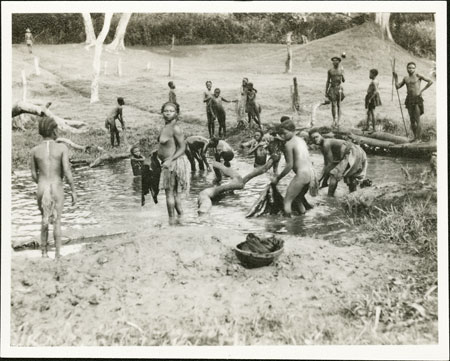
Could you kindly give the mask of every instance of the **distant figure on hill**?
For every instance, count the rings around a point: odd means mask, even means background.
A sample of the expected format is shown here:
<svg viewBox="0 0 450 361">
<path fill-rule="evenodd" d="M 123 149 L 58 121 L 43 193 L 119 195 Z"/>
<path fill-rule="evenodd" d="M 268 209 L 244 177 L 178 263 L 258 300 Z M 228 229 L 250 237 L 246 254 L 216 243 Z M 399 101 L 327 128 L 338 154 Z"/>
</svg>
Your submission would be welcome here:
<svg viewBox="0 0 450 361">
<path fill-rule="evenodd" d="M 206 84 L 206 90 L 204 93 L 203 102 L 206 103 L 206 107 L 207 123 L 209 135 L 210 138 L 214 136 L 215 130 L 215 119 L 214 114 L 211 107 L 211 99 L 213 95 L 211 90 L 212 88 L 212 82 L 208 80 L 205 84 Z"/>
<path fill-rule="evenodd" d="M 180 107 L 178 103 L 177 102 L 177 97 L 175 91 L 176 88 L 174 83 L 173 81 L 169 81 L 168 84 L 170 90 L 169 91 L 169 98 L 168 102 L 171 103 L 175 104 L 177 108 L 177 112 L 179 115 L 180 111 Z"/>
<path fill-rule="evenodd" d="M 27 46 L 29 53 L 32 54 L 32 47 L 34 39 L 34 38 L 29 28 L 26 29 L 25 38 L 25 42 Z"/>
<path fill-rule="evenodd" d="M 410 61 L 407 65 L 408 76 L 405 76 L 399 84 L 398 81 L 398 77 L 397 73 L 393 72 L 396 88 L 398 89 L 406 84 L 407 90 L 407 95 L 405 101 L 405 105 L 408 111 L 410 119 L 411 127 L 414 137 L 412 141 L 416 142 L 420 141 L 421 135 L 421 130 L 420 117 L 424 112 L 424 102 L 422 97 L 422 93 L 433 84 L 432 80 L 416 73 L 416 64 Z M 422 80 L 426 82 L 427 84 L 422 90 L 420 89 Z"/>
<path fill-rule="evenodd" d="M 253 87 L 253 83 L 248 83 L 247 86 L 247 94 L 246 107 L 246 111 L 248 115 L 249 127 L 252 125 L 252 120 L 254 120 L 257 124 L 260 129 L 261 127 L 261 122 L 260 117 L 261 109 L 260 105 L 256 102 L 256 98 L 257 90 Z"/>
<path fill-rule="evenodd" d="M 371 69 L 369 73 L 369 77 L 371 81 L 369 85 L 365 99 L 365 107 L 367 110 L 367 124 L 365 130 L 370 130 L 370 125 L 372 122 L 373 131 L 375 131 L 375 107 L 382 105 L 380 97 L 378 90 L 378 80 L 376 80 L 378 73 L 378 69 Z"/>
<path fill-rule="evenodd" d="M 248 78 L 243 78 L 241 87 L 240 87 L 238 96 L 239 100 L 237 104 L 236 105 L 237 110 L 238 126 L 245 126 L 246 114 L 247 90 Z"/>
<path fill-rule="evenodd" d="M 221 90 L 218 88 L 216 88 L 213 95 L 210 100 L 211 104 L 212 113 L 214 114 L 214 118 L 217 118 L 219 125 L 219 138 L 226 138 L 226 113 L 224 108 L 222 102 L 226 102 L 228 103 L 233 102 L 237 102 L 237 100 L 233 100 L 231 101 L 224 98 L 220 96 Z"/>
<path fill-rule="evenodd" d="M 339 126 L 341 117 L 341 103 L 345 97 L 343 92 L 343 88 L 341 83 L 345 82 L 344 74 L 343 70 L 340 66 L 341 58 L 336 56 L 331 58 L 333 64 L 333 68 L 329 69 L 327 75 L 326 87 L 325 92 L 325 96 L 330 100 L 331 104 L 331 108 L 333 120 L 333 126 Z M 337 117 L 337 123 L 336 120 L 336 115 Z"/>
<path fill-rule="evenodd" d="M 116 125 L 116 120 L 119 120 L 123 131 L 125 128 L 123 117 L 123 110 L 124 100 L 122 97 L 118 97 L 117 100 L 118 105 L 114 107 L 110 114 L 105 121 L 105 128 L 109 130 L 110 134 L 111 146 L 114 147 L 114 140 L 115 138 L 118 146 L 120 146 L 120 138 L 119 131 Z"/>
<path fill-rule="evenodd" d="M 191 136 L 186 139 L 186 149 L 185 153 L 189 160 L 191 165 L 191 170 L 194 171 L 196 170 L 195 160 L 197 160 L 200 170 L 203 171 L 206 165 L 208 171 L 212 171 L 208 163 L 206 156 L 206 152 L 210 145 L 208 139 L 201 136 Z"/>
<path fill-rule="evenodd" d="M 320 146 L 321 151 L 324 157 L 324 166 L 322 176 L 319 180 L 319 183 L 322 182 L 320 188 L 328 187 L 328 196 L 334 196 L 338 183 L 343 178 L 349 189 L 350 193 L 356 190 L 358 184 L 365 180 L 367 168 L 367 156 L 363 149 L 359 146 L 349 141 L 338 139 L 324 139 L 320 133 L 313 128 L 309 133 L 310 137 L 315 144 Z M 327 183 L 330 178 L 330 184 Z"/>
<path fill-rule="evenodd" d="M 60 258 L 61 238 L 61 220 L 64 201 L 64 176 L 70 186 L 72 195 L 72 205 L 75 205 L 77 198 L 70 166 L 67 147 L 63 144 L 54 142 L 57 137 L 57 125 L 54 119 L 44 116 L 39 122 L 39 133 L 43 138 L 43 142 L 35 147 L 31 151 L 31 170 L 32 178 L 37 184 L 37 198 L 38 206 L 42 216 L 41 231 L 41 248 L 43 257 L 49 257 L 47 252 L 49 224 L 53 224 L 53 234 L 55 242 L 55 258 Z"/>
</svg>

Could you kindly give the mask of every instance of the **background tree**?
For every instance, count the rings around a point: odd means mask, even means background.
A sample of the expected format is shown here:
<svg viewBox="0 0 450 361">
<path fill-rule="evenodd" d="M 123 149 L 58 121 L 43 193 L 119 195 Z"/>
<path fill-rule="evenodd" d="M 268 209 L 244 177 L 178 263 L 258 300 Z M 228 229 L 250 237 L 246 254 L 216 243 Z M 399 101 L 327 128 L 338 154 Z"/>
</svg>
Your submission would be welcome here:
<svg viewBox="0 0 450 361">
<path fill-rule="evenodd" d="M 95 43 L 96 39 L 95 33 L 90 13 L 82 13 L 83 21 L 85 30 L 86 38 L 85 43 L 88 45 Z"/>
<path fill-rule="evenodd" d="M 90 103 L 93 103 L 99 101 L 99 97 L 98 93 L 100 73 L 101 67 L 101 56 L 103 48 L 103 44 L 107 35 L 109 31 L 110 26 L 113 13 L 106 13 L 105 15 L 103 27 L 100 33 L 95 41 L 95 48 L 93 64 L 93 79 L 91 85 L 91 94 Z"/>
<path fill-rule="evenodd" d="M 381 13 L 376 13 L 375 16 L 375 23 L 379 25 L 381 27 L 382 33 L 382 38 L 385 39 L 386 35 L 389 40 L 390 40 L 394 42 L 394 40 L 391 33 L 390 28 L 389 22 L 391 13 L 388 13 L 385 12 Z"/>
<path fill-rule="evenodd" d="M 132 14 L 133 13 L 123 13 L 118 24 L 116 28 L 115 35 L 113 40 L 105 49 L 109 51 L 116 51 L 125 50 L 124 39 L 126 31 L 127 26 Z"/>
</svg>

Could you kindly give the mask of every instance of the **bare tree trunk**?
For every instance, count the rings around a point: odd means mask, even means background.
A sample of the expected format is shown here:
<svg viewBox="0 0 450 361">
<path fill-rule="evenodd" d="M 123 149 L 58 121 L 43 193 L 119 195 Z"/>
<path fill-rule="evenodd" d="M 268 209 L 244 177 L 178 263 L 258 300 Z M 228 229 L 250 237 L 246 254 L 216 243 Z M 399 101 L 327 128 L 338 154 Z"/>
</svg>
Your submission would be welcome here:
<svg viewBox="0 0 450 361">
<path fill-rule="evenodd" d="M 287 73 L 291 73 L 292 71 L 292 51 L 291 47 L 292 39 L 292 32 L 288 32 L 286 35 L 287 53 L 287 59 L 285 64 L 286 66 L 285 72 Z"/>
<path fill-rule="evenodd" d="M 66 131 L 74 133 L 81 133 L 85 132 L 86 125 L 86 123 L 79 121 L 71 120 L 67 120 L 55 115 L 48 109 L 51 103 L 47 103 L 44 107 L 42 106 L 27 102 L 19 101 L 12 106 L 12 116 L 13 118 L 21 114 L 31 114 L 41 116 L 47 116 L 55 120 L 60 130 Z"/>
<path fill-rule="evenodd" d="M 376 13 L 375 16 L 375 23 L 379 25 L 381 28 L 382 33 L 382 37 L 384 40 L 386 36 L 390 41 L 394 41 L 392 35 L 390 31 L 389 23 L 390 15 L 392 13 L 387 12 L 389 13 L 383 12 L 385 13 Z"/>
<path fill-rule="evenodd" d="M 101 67 L 101 57 L 103 46 L 104 41 L 106 37 L 110 27 L 111 20 L 113 13 L 106 13 L 105 16 L 103 27 L 98 37 L 95 42 L 95 50 L 93 64 L 93 79 L 91 85 L 91 94 L 90 103 L 94 103 L 99 101 L 99 97 L 98 92 L 100 73 Z"/>
<path fill-rule="evenodd" d="M 83 20 L 85 29 L 86 37 L 85 43 L 88 45 L 96 43 L 95 42 L 96 38 L 92 21 L 90 14 L 91 13 L 82 13 Z"/>
<path fill-rule="evenodd" d="M 124 39 L 125 34 L 128 23 L 131 17 L 132 13 L 123 13 L 116 28 L 116 30 L 114 38 L 112 42 L 104 48 L 108 51 L 116 51 L 125 50 Z"/>
<path fill-rule="evenodd" d="M 300 111 L 300 98 L 298 90 L 298 86 L 297 79 L 295 76 L 293 79 L 293 84 L 292 103 L 292 108 L 293 112 L 295 112 L 299 113 Z"/>
<path fill-rule="evenodd" d="M 209 212 L 212 206 L 212 199 L 222 193 L 229 191 L 243 189 L 246 183 L 251 180 L 251 179 L 264 173 L 272 167 L 274 159 L 270 158 L 265 165 L 254 169 L 254 170 L 242 178 L 237 172 L 217 162 L 213 162 L 213 168 L 220 170 L 224 174 L 232 178 L 231 182 L 219 186 L 208 188 L 200 192 L 198 199 L 198 214 L 205 214 Z"/>
</svg>

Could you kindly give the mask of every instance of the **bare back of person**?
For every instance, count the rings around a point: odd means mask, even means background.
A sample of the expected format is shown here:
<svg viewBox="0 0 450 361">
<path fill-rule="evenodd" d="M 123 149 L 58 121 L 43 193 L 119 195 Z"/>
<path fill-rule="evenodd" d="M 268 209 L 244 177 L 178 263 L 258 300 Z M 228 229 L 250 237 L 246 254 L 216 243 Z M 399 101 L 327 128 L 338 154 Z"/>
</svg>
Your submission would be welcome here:
<svg viewBox="0 0 450 361">
<path fill-rule="evenodd" d="M 339 162 L 342 158 L 344 155 L 344 150 L 345 152 L 347 142 L 345 140 L 335 139 L 325 139 L 323 143 L 323 148 L 325 152 L 329 150 L 331 150 L 331 151 L 333 155 L 333 161 L 335 162 Z"/>
<path fill-rule="evenodd" d="M 209 140 L 205 137 L 196 135 L 197 136 L 191 136 L 187 138 L 186 139 L 186 143 L 189 147 L 192 152 L 201 152 L 204 148 L 207 143 L 208 145 Z"/>
<path fill-rule="evenodd" d="M 285 145 L 285 153 L 292 152 L 293 156 L 293 170 L 297 177 L 301 178 L 301 180 L 307 183 L 309 182 L 310 173 L 311 167 L 311 163 L 307 146 L 304 140 L 297 136 L 293 136 Z"/>
</svg>

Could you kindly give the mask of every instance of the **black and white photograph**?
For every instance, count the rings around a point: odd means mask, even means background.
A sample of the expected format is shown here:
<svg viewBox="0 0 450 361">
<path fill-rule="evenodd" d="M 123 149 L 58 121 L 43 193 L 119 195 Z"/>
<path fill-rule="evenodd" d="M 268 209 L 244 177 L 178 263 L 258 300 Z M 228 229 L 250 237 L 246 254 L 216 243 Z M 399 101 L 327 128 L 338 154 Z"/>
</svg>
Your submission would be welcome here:
<svg viewBox="0 0 450 361">
<path fill-rule="evenodd" d="M 395 2 L 211 1 L 177 2 L 15 2 L 2 2 L 2 357 L 123 357 L 339 359 L 448 359 L 448 318 L 447 31 L 446 2 Z"/>
</svg>

